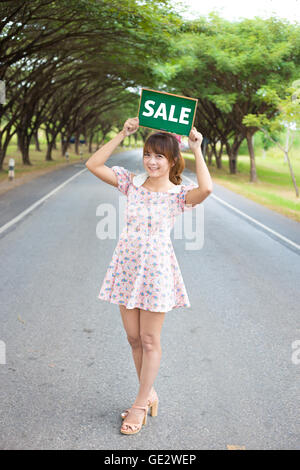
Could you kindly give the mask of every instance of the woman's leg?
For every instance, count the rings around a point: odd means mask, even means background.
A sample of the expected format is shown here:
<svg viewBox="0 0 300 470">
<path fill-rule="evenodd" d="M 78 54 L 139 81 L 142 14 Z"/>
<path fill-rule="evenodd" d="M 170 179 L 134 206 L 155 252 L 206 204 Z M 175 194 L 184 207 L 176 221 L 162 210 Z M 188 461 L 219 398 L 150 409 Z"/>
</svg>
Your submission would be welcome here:
<svg viewBox="0 0 300 470">
<path fill-rule="evenodd" d="M 140 334 L 140 310 L 137 308 L 132 309 L 128 309 L 124 306 L 120 305 L 120 311 L 124 328 L 126 332 L 128 341 L 130 345 L 132 350 L 132 354 L 136 369 L 139 380 L 140 378 L 140 373 L 141 369 L 143 352 Z"/>
<path fill-rule="evenodd" d="M 148 397 L 159 369 L 161 356 L 160 335 L 165 315 L 163 312 L 153 312 L 140 309 L 140 334 L 143 354 L 142 357 L 142 364 L 140 374 L 140 387 L 134 404 L 140 406 L 146 406 Z M 124 420 L 122 427 L 125 431 L 127 429 L 126 422 L 139 424 L 144 412 L 138 409 L 132 409 Z"/>
<path fill-rule="evenodd" d="M 141 366 L 142 366 L 143 351 L 140 332 L 140 308 L 128 309 L 124 306 L 120 305 L 120 311 L 123 324 L 125 330 L 127 335 L 127 338 L 132 350 L 132 354 L 137 373 L 138 379 L 140 383 Z M 153 386 L 149 395 L 149 398 L 157 396 Z"/>
<path fill-rule="evenodd" d="M 135 401 L 136 405 L 144 406 L 147 402 L 147 398 L 153 385 L 159 369 L 162 351 L 161 350 L 160 337 L 163 323 L 165 316 L 165 312 L 153 312 L 140 309 L 140 334 L 143 352 L 142 361 L 142 365 L 140 375 L 140 385 L 138 394 Z"/>
</svg>

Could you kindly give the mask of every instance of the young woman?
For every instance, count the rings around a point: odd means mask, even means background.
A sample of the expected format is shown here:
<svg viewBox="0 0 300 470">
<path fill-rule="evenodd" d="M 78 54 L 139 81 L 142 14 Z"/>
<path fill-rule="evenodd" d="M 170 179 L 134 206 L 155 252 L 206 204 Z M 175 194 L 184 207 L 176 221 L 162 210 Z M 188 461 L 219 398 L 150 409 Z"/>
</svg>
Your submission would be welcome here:
<svg viewBox="0 0 300 470">
<path fill-rule="evenodd" d="M 138 117 L 128 119 L 125 123 L 122 131 L 92 155 L 86 163 L 87 168 L 104 182 L 114 186 L 127 197 L 126 212 L 126 225 L 123 230 L 102 284 L 98 298 L 119 305 L 122 320 L 134 361 L 139 381 L 139 389 L 133 405 L 122 414 L 123 422 L 120 433 L 127 434 L 136 434 L 146 422 L 149 406 L 153 417 L 157 415 L 158 397 L 153 385 L 159 370 L 161 355 L 160 335 L 166 312 L 179 307 L 190 307 L 190 303 L 170 238 L 170 233 L 176 216 L 202 202 L 212 191 L 212 181 L 201 151 L 202 136 L 195 128 L 191 130 L 188 141 L 196 161 L 196 172 L 198 184 L 182 184 L 181 174 L 185 166 L 176 136 L 165 132 L 157 132 L 150 135 L 144 145 L 143 158 L 144 173 L 135 175 L 122 166 L 109 167 L 104 165 L 114 150 L 124 138 L 136 132 L 139 126 Z"/>
</svg>

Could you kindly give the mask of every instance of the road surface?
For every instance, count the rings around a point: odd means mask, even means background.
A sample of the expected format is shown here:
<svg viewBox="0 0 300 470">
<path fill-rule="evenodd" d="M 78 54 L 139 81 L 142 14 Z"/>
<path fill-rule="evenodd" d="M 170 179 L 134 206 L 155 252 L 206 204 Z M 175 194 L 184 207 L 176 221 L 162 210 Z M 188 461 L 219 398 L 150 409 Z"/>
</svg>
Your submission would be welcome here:
<svg viewBox="0 0 300 470">
<path fill-rule="evenodd" d="M 242 446 L 247 449 L 300 449 L 299 405 L 300 353 L 300 270 L 299 255 L 300 235 L 299 224 L 215 184 L 213 193 L 204 201 L 199 213 L 193 212 L 192 218 L 201 217 L 205 244 L 198 250 L 187 249 L 186 239 L 172 239 L 191 303 L 191 308 L 178 308 L 167 313 L 162 332 L 162 358 L 160 371 L 155 383 L 160 400 L 158 417 L 148 419 L 147 425 L 136 436 L 124 436 L 119 431 L 121 424 L 120 412 L 133 403 L 138 384 L 129 346 L 123 329 L 118 306 L 98 299 L 98 292 L 118 239 L 99 239 L 95 232 L 101 216 L 95 214 L 98 206 L 107 202 L 118 210 L 121 193 L 92 175 L 81 163 L 45 175 L 0 196 L 0 217 L 1 285 L 0 339 L 2 347 L 2 363 L 0 367 L 0 449 L 165 449 L 169 450 L 226 449 L 231 445 Z M 124 166 L 134 172 L 143 172 L 141 149 L 112 155 L 107 164 Z M 185 169 L 184 182 L 196 181 L 195 175 Z"/>
</svg>

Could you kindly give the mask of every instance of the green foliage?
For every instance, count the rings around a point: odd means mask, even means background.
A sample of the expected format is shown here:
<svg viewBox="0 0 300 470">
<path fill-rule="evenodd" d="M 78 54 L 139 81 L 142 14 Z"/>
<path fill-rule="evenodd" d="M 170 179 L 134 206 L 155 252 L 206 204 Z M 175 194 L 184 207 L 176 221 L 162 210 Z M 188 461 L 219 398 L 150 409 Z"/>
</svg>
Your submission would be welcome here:
<svg viewBox="0 0 300 470">
<path fill-rule="evenodd" d="M 281 99 L 285 96 L 287 83 L 299 77 L 300 65 L 300 31 L 298 26 L 276 18 L 265 20 L 260 18 L 244 19 L 238 22 L 230 22 L 213 13 L 207 18 L 199 18 L 192 22 L 185 22 L 181 28 L 182 33 L 173 40 L 172 53 L 164 63 L 154 63 L 154 75 L 159 77 L 164 86 L 172 92 L 198 98 L 199 102 L 196 120 L 196 124 L 200 131 L 212 141 L 222 140 L 224 142 L 240 134 L 246 136 L 248 125 L 254 133 L 258 129 L 257 122 L 250 117 L 259 116 L 262 122 L 270 121 L 280 113 L 275 99 Z M 278 131 L 282 128 L 278 124 L 273 126 L 272 133 Z M 248 114 L 248 120 L 242 119 Z"/>
<path fill-rule="evenodd" d="M 0 78 L 11 84 L 7 90 L 9 105 L 2 107 L 2 129 L 4 124 L 10 129 L 18 128 L 21 134 L 28 134 L 26 127 L 32 131 L 41 125 L 50 129 L 61 127 L 64 133 L 99 132 L 104 137 L 117 128 L 129 117 L 137 114 L 139 95 L 131 90 L 147 87 L 198 98 L 199 102 L 196 118 L 197 128 L 212 142 L 234 143 L 237 136 L 241 142 L 249 127 L 253 132 L 264 125 L 273 135 L 282 130 L 283 122 L 297 122 L 298 85 L 292 82 L 300 77 L 300 34 L 298 26 L 276 18 L 265 20 L 258 18 L 233 22 L 225 20 L 213 12 L 206 18 L 201 17 L 189 22 L 183 19 L 170 0 L 33 0 L 29 2 L 0 2 L 2 21 Z M 0 150 L 6 138 L 5 132 L 0 133 Z M 287 84 L 292 84 L 293 89 L 287 91 Z"/>
<path fill-rule="evenodd" d="M 270 133 L 275 133 L 293 124 L 299 127 L 300 123 L 300 80 L 293 82 L 293 86 L 287 87 L 285 95 L 281 98 L 276 90 L 269 87 L 262 87 L 258 92 L 263 102 L 267 103 L 277 109 L 277 111 L 271 119 L 264 113 L 260 114 L 249 114 L 243 118 L 243 123 L 248 126 L 256 126 Z"/>
</svg>

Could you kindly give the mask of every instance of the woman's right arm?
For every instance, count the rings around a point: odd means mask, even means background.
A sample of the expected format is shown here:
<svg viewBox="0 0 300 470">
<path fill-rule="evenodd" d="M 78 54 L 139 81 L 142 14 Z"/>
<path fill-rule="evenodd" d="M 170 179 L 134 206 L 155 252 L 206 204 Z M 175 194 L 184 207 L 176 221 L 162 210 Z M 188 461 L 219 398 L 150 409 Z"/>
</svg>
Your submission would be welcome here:
<svg viewBox="0 0 300 470">
<path fill-rule="evenodd" d="M 132 118 L 134 119 L 129 119 L 125 122 L 123 130 L 119 132 L 116 136 L 100 148 L 88 159 L 85 165 L 92 173 L 103 181 L 116 187 L 118 187 L 118 183 L 116 175 L 112 169 L 105 165 L 105 163 L 114 151 L 125 137 L 134 133 L 139 127 L 138 122 L 138 118 Z"/>
<path fill-rule="evenodd" d="M 116 187 L 117 187 L 117 178 L 115 174 L 112 169 L 105 165 L 105 163 L 124 138 L 124 131 L 122 130 L 112 139 L 95 152 L 87 161 L 85 165 L 92 173 L 103 181 Z"/>
</svg>

